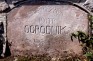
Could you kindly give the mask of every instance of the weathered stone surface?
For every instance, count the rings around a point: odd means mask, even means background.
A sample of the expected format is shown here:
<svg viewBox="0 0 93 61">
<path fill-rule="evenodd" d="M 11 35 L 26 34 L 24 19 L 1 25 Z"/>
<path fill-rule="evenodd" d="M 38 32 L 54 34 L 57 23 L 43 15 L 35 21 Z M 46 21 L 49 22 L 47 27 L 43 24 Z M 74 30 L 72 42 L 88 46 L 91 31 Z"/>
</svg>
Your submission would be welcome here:
<svg viewBox="0 0 93 61">
<path fill-rule="evenodd" d="M 88 25 L 87 14 L 83 11 L 76 7 L 68 5 L 47 5 L 41 6 L 43 5 L 38 6 L 32 5 L 34 6 L 23 6 L 19 8 L 14 9 L 14 10 L 9 13 L 7 19 L 8 22 L 7 31 L 8 40 L 11 44 L 12 42 L 11 50 L 12 54 L 16 55 L 21 54 L 19 55 L 23 54 L 27 54 L 25 53 L 32 54 L 30 53 L 35 54 L 40 54 L 47 53 L 51 55 L 56 55 L 63 54 L 64 51 L 67 51 L 69 53 L 75 52 L 73 53 L 78 54 L 82 52 L 82 49 L 78 41 L 76 40 L 75 39 L 73 43 L 70 38 L 71 33 L 78 31 L 79 31 L 83 30 L 81 31 L 87 32 L 88 28 Z"/>
<path fill-rule="evenodd" d="M 7 7 L 8 9 L 8 4 L 7 6 L 6 2 L 2 2 L 4 1 L 0 2 L 0 11 L 2 11 L 6 9 Z"/>
<path fill-rule="evenodd" d="M 86 0 L 86 2 L 84 4 L 85 7 L 89 10 L 93 12 L 93 0 Z"/>
</svg>

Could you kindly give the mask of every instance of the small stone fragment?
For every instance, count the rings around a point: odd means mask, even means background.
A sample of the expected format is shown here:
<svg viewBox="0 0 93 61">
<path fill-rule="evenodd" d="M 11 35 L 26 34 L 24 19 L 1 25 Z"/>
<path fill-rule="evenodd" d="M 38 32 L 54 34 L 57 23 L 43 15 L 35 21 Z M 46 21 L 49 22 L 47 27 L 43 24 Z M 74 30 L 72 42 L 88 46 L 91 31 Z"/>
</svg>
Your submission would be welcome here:
<svg viewBox="0 0 93 61">
<path fill-rule="evenodd" d="M 5 2 L 0 2 L 0 11 L 2 11 L 6 9 L 7 7 L 8 9 L 8 4 Z"/>
</svg>

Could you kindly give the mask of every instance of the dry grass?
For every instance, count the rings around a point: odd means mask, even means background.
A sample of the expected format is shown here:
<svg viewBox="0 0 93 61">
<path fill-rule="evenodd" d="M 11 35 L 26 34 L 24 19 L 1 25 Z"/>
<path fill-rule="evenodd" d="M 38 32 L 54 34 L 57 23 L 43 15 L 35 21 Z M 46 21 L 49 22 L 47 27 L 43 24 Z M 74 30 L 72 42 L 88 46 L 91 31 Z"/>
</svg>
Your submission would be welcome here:
<svg viewBox="0 0 93 61">
<path fill-rule="evenodd" d="M 17 56 L 15 57 L 11 56 L 13 57 L 9 57 L 2 59 L 0 59 L 0 61 L 86 61 L 84 60 L 88 61 L 85 57 L 81 56 L 83 57 L 79 56 L 77 56 L 77 55 L 73 57 L 74 56 L 61 57 L 63 56 L 55 57 L 51 57 L 47 55 L 43 54 L 45 55 L 39 55 L 25 56 Z"/>
</svg>

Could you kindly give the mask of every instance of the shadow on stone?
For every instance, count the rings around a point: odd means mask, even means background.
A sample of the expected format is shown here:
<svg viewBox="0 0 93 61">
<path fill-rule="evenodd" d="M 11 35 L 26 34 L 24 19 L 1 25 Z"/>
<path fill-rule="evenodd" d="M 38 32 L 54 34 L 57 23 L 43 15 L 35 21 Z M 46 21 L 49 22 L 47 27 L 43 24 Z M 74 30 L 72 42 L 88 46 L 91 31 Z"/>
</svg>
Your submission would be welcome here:
<svg viewBox="0 0 93 61">
<path fill-rule="evenodd" d="M 11 56 L 11 54 L 8 41 L 6 43 L 6 48 L 5 57 L 4 58 L 10 56 Z M 3 44 L 1 42 L 0 47 L 0 55 L 2 54 L 3 48 Z M 2 59 L 4 57 L 0 56 L 0 59 Z"/>
<path fill-rule="evenodd" d="M 29 5 L 27 6 L 32 5 L 75 5 L 72 3 L 83 3 L 87 0 L 0 0 L 1 2 L 5 2 L 9 5 L 15 6 L 11 8 L 10 6 L 4 10 L 2 11 L 0 11 L 0 13 L 7 13 L 14 9 L 15 8 L 20 7 L 24 5 Z"/>
<path fill-rule="evenodd" d="M 11 52 L 9 46 L 11 45 L 7 40 L 6 44 L 6 48 L 5 57 L 11 56 Z"/>
<path fill-rule="evenodd" d="M 28 5 L 30 4 L 22 4 L 25 3 L 30 2 L 31 3 L 44 2 L 45 1 L 45 3 L 49 3 L 51 4 L 48 5 L 55 4 L 53 2 L 58 1 L 67 1 L 75 3 L 82 3 L 86 1 L 86 0 L 0 0 L 2 2 L 4 1 L 8 4 L 15 4 L 13 3 L 19 4 Z M 51 3 L 49 2 L 51 2 L 53 3 Z M 37 5 L 37 4 L 36 3 L 36 5 Z"/>
<path fill-rule="evenodd" d="M 3 58 L 1 56 L 3 49 L 3 39 L 4 39 L 2 35 L 0 35 L 0 58 Z"/>
</svg>

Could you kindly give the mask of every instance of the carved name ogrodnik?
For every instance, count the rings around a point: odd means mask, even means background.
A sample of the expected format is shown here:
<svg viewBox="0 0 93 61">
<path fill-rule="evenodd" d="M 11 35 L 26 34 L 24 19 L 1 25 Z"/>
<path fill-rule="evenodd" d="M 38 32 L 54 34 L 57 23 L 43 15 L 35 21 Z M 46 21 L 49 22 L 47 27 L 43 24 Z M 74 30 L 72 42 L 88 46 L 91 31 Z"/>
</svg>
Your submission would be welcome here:
<svg viewBox="0 0 93 61">
<path fill-rule="evenodd" d="M 35 25 L 25 25 L 24 29 L 25 33 L 29 33 L 38 34 L 40 33 L 45 34 L 53 34 L 54 31 L 55 33 L 56 34 L 62 34 L 62 30 L 67 26 L 62 27 L 64 26 L 48 26 L 50 25 L 45 26 Z"/>
</svg>

